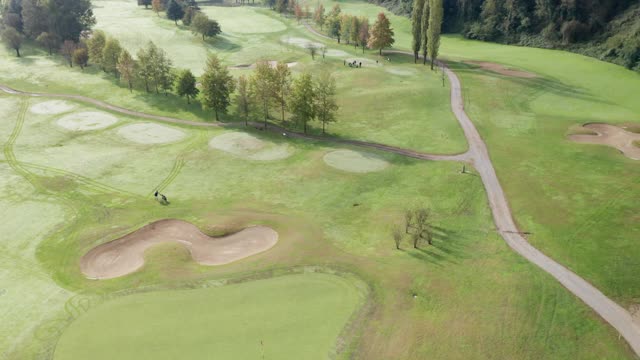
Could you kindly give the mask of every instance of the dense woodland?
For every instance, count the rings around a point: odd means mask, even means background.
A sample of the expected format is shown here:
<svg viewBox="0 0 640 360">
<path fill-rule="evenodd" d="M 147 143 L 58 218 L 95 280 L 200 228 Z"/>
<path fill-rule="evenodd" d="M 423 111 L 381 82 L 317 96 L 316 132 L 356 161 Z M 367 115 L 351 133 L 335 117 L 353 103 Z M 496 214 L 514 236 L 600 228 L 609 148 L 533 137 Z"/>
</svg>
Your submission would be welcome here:
<svg viewBox="0 0 640 360">
<path fill-rule="evenodd" d="M 443 32 L 462 33 L 466 38 L 529 46 L 562 49 L 577 52 L 622 65 L 640 72 L 640 3 L 636 0 L 444 0 Z M 373 0 L 396 13 L 409 16 L 412 12 L 413 0 Z"/>
</svg>

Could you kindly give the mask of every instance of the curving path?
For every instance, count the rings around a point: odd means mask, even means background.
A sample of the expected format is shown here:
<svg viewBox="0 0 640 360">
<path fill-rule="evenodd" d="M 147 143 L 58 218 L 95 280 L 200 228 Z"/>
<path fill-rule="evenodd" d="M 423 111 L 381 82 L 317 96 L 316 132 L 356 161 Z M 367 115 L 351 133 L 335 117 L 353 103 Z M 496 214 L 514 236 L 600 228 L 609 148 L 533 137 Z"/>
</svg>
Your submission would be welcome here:
<svg viewBox="0 0 640 360">
<path fill-rule="evenodd" d="M 565 287 L 589 306 L 619 332 L 629 344 L 636 354 L 640 356 L 640 326 L 634 323 L 631 314 L 592 285 L 567 268 L 558 263 L 535 248 L 521 235 L 512 216 L 508 203 L 493 166 L 486 145 L 464 109 L 460 80 L 454 72 L 444 65 L 443 67 L 451 86 L 451 108 L 464 132 L 470 148 L 466 153 L 455 155 L 440 155 L 428 154 L 386 145 L 359 141 L 312 136 L 285 130 L 273 125 L 268 128 L 272 131 L 282 132 L 292 137 L 315 140 L 321 140 L 381 150 L 420 159 L 433 160 L 465 161 L 473 164 L 481 178 L 486 191 L 493 218 L 498 230 L 505 241 L 512 249 L 554 277 Z M 89 103 L 113 111 L 159 121 L 202 127 L 237 126 L 236 124 L 204 123 L 148 114 L 130 110 L 109 104 L 102 101 L 78 95 L 32 93 L 19 91 L 0 84 L 0 90 L 12 94 L 28 96 L 65 98 Z M 305 23 L 306 29 L 321 37 L 331 39 L 320 33 Z M 413 56 L 411 52 L 391 50 L 386 52 Z M 251 126 L 259 126 L 253 122 Z"/>
</svg>

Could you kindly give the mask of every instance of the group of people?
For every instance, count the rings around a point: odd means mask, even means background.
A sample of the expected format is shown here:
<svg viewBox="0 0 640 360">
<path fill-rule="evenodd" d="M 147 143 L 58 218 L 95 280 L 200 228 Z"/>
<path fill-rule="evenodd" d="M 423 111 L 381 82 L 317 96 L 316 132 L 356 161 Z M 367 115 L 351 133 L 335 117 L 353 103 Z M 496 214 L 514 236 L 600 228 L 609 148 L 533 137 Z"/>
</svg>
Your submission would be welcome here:
<svg viewBox="0 0 640 360">
<path fill-rule="evenodd" d="M 344 60 L 343 63 L 346 67 L 347 63 L 349 67 L 361 68 L 362 66 L 362 62 L 359 62 L 359 63 L 355 60 L 347 62 L 348 61 Z"/>
</svg>

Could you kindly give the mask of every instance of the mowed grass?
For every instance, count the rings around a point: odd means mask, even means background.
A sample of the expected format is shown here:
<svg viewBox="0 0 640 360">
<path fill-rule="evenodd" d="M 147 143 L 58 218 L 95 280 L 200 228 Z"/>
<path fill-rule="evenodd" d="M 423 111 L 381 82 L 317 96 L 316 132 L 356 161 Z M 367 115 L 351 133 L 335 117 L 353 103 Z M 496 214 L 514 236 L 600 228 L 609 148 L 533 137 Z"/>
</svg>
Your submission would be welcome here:
<svg viewBox="0 0 640 360">
<path fill-rule="evenodd" d="M 328 354 L 334 352 L 335 340 L 362 298 L 357 289 L 349 280 L 333 275 L 307 274 L 285 276 L 205 289 L 162 291 L 124 296 L 97 306 L 76 320 L 64 333 L 55 352 L 54 359 L 174 359 L 178 358 L 201 359 L 213 357 L 217 359 L 249 359 L 253 358 L 294 359 L 326 359 Z"/>
<path fill-rule="evenodd" d="M 94 309 L 71 295 L 78 294 L 90 298 L 161 285 L 166 291 L 205 279 L 222 279 L 285 271 L 290 267 L 317 266 L 341 269 L 363 278 L 372 289 L 368 301 L 371 307 L 360 326 L 349 330 L 356 342 L 348 342 L 342 357 L 423 359 L 427 355 L 443 358 L 486 358 L 498 354 L 503 358 L 525 359 L 542 354 L 551 359 L 582 358 L 590 359 L 631 357 L 626 345 L 585 306 L 544 273 L 512 253 L 494 231 L 482 186 L 477 177 L 460 174 L 457 163 L 425 162 L 379 153 L 391 165 L 382 171 L 362 174 L 345 172 L 327 166 L 321 158 L 335 147 L 256 132 L 252 134 L 262 140 L 291 146 L 293 156 L 279 161 L 251 161 L 207 146 L 210 139 L 228 130 L 179 127 L 188 136 L 179 143 L 159 145 L 138 144 L 118 138 L 118 128 L 137 121 L 121 117 L 118 123 L 102 130 L 74 133 L 60 128 L 55 122 L 61 117 L 29 114 L 13 148 L 19 164 L 40 165 L 26 168 L 41 181 L 20 191 L 25 199 L 45 195 L 51 202 L 69 207 L 61 227 L 30 236 L 38 263 L 49 275 L 45 284 L 72 292 L 67 303 L 52 303 L 44 313 L 23 312 L 15 323 L 29 328 L 20 338 L 7 329 L 8 358 L 31 358 L 52 352 L 60 335 L 77 318 L 81 325 L 84 310 L 89 320 Z M 280 241 L 272 250 L 223 267 L 206 267 L 195 264 L 183 246 L 162 246 L 149 252 L 143 271 L 108 281 L 85 280 L 78 267 L 78 258 L 95 246 L 125 234 L 149 222 L 164 218 L 187 219 L 211 234 L 232 231 L 260 223 L 272 227 L 280 233 Z M 390 227 L 401 223 L 404 209 L 419 205 L 431 208 L 437 230 L 435 245 L 413 250 L 405 239 L 402 251 L 393 250 Z M 164 207 L 156 203 L 150 194 L 156 184 L 162 184 L 172 204 Z M 25 291 L 15 287 L 16 296 L 5 304 L 10 308 L 39 301 L 39 297 L 18 296 Z M 327 336 L 307 345 L 323 350 L 339 340 Z M 268 299 L 278 291 L 243 293 L 246 299 Z M 172 316 L 188 316 L 175 310 L 169 318 L 181 326 L 196 325 Z M 279 332 L 280 323 L 265 323 L 261 330 Z M 145 332 L 136 338 L 153 343 L 156 333 Z M 215 304 L 215 296 L 206 301 L 195 291 L 193 301 Z M 37 226 L 42 220 L 10 212 Z M 74 111 L 91 110 L 83 104 L 76 104 Z M 94 320 L 83 325 L 99 331 Z M 9 274 L 21 274 L 20 269 L 9 267 Z M 16 210 L 22 202 L 7 205 Z M 70 345 L 88 342 L 68 340 Z M 114 336 L 125 331 L 109 330 Z M 156 298 L 170 297 L 165 291 Z M 182 334 L 173 341 L 182 342 Z"/>
</svg>

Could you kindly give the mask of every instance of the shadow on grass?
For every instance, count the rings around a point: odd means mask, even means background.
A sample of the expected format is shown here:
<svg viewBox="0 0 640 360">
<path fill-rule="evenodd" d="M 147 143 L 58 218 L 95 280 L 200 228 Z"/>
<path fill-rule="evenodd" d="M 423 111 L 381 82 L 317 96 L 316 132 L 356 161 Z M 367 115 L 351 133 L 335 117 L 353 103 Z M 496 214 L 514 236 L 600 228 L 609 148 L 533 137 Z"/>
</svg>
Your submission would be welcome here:
<svg viewBox="0 0 640 360">
<path fill-rule="evenodd" d="M 451 264 L 459 264 L 461 260 L 469 257 L 464 247 L 465 239 L 463 234 L 455 231 L 436 226 L 433 226 L 433 245 L 421 244 L 419 248 L 407 250 L 408 254 L 416 259 L 440 266 L 446 263 Z"/>
<path fill-rule="evenodd" d="M 534 88 L 540 91 L 554 94 L 559 96 L 573 98 L 591 102 L 595 102 L 603 104 L 611 105 L 611 102 L 602 100 L 584 89 L 568 85 L 556 79 L 540 76 L 533 78 L 524 78 L 520 77 L 503 75 L 489 70 L 485 70 L 476 65 L 461 62 L 447 61 L 448 67 L 458 74 L 482 75 L 500 79 L 514 83 L 529 88 Z"/>
</svg>

